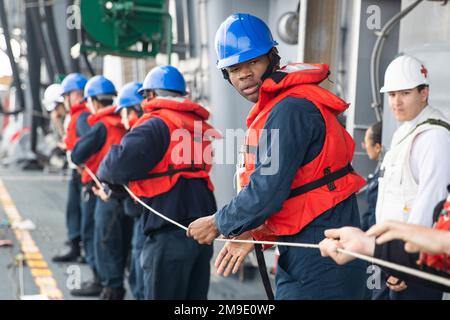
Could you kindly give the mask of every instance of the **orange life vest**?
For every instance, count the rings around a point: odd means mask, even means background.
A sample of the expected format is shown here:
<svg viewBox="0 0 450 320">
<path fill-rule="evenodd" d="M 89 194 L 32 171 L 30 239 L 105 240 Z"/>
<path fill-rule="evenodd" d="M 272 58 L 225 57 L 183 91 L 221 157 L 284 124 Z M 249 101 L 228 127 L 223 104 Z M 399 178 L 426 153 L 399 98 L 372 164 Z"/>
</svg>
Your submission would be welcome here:
<svg viewBox="0 0 450 320">
<path fill-rule="evenodd" d="M 72 151 L 76 143 L 79 139 L 80 137 L 77 135 L 76 128 L 77 121 L 80 115 L 84 112 L 89 112 L 89 111 L 86 107 L 86 103 L 82 103 L 71 106 L 70 113 L 70 120 L 67 128 L 65 142 L 67 151 Z"/>
<path fill-rule="evenodd" d="M 152 118 L 156 117 L 161 119 L 167 126 L 171 137 L 168 149 L 162 159 L 153 169 L 148 172 L 148 179 L 129 182 L 129 187 L 137 196 L 149 198 L 167 192 L 174 187 L 181 176 L 187 179 L 200 178 L 206 180 L 209 188 L 212 192 L 214 188 L 209 176 L 211 168 L 213 155 L 211 142 L 212 138 L 221 138 L 221 134 L 205 121 L 209 118 L 209 112 L 201 106 L 187 99 L 181 98 L 159 98 L 143 100 L 142 105 L 144 114 L 136 123 L 132 130 Z"/>
<path fill-rule="evenodd" d="M 418 264 L 421 265 L 426 265 L 433 268 L 437 270 L 446 272 L 450 274 L 450 255 L 444 253 L 436 254 L 431 254 L 422 252 L 419 259 Z M 450 232 L 450 193 L 449 195 L 444 203 L 441 211 L 437 221 L 434 226 L 435 229 Z"/>
<path fill-rule="evenodd" d="M 100 151 L 91 156 L 86 162 L 85 164 L 95 175 L 98 169 L 101 162 L 109 151 L 110 147 L 115 144 L 120 144 L 121 139 L 125 135 L 126 131 L 124 127 L 121 122 L 121 117 L 115 113 L 115 106 L 112 106 L 100 109 L 97 113 L 89 116 L 87 120 L 91 127 L 99 122 L 103 123 L 106 129 L 106 140 Z M 85 169 L 82 174 L 82 183 L 85 184 L 90 182 L 93 180 L 87 173 Z"/>
<path fill-rule="evenodd" d="M 272 215 L 263 225 L 252 231 L 253 237 L 260 240 L 274 240 L 276 236 L 296 234 L 321 214 L 335 206 L 355 193 L 365 184 L 365 180 L 354 172 L 350 164 L 352 160 L 355 146 L 353 139 L 345 129 L 338 121 L 337 116 L 348 108 L 348 104 L 330 92 L 317 85 L 329 75 L 329 67 L 324 64 L 291 64 L 276 72 L 261 85 L 259 100 L 251 110 L 247 119 L 248 129 L 244 147 L 244 167 L 239 177 L 241 187 L 245 187 L 250 181 L 250 177 L 254 170 L 256 161 L 256 152 L 261 135 L 270 112 L 277 103 L 287 97 L 294 97 L 308 100 L 318 108 L 325 122 L 326 133 L 323 147 L 319 155 L 310 162 L 297 170 L 291 185 L 291 194 L 283 203 L 281 210 Z"/>
</svg>

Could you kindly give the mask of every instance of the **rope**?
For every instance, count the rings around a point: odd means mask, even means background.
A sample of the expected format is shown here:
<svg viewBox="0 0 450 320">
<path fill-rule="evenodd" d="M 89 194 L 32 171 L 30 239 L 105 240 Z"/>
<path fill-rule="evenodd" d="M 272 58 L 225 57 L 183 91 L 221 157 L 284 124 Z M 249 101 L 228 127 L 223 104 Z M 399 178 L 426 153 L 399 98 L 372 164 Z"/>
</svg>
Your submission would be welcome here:
<svg viewBox="0 0 450 320">
<path fill-rule="evenodd" d="M 86 170 L 86 171 L 91 178 L 93 179 L 96 184 L 100 189 L 104 190 L 104 188 L 102 184 L 95 174 L 91 171 L 89 167 L 85 166 L 84 165 L 84 170 Z"/>
<path fill-rule="evenodd" d="M 450 287 L 450 279 L 439 276 L 391 262 L 372 257 L 347 250 L 338 248 L 337 251 L 365 261 L 374 264 L 382 266 L 420 278 L 443 285 Z M 319 244 L 302 243 L 267 241 L 237 239 L 217 238 L 213 241 L 228 242 L 243 243 L 279 246 L 319 249 Z M 140 199 L 125 185 L 122 185 L 131 197 L 144 207 L 161 218 L 173 224 L 186 231 L 188 230 L 188 228 L 162 214 L 149 206 Z M 85 166 L 85 169 L 99 187 L 103 188 L 102 184 L 91 170 Z"/>
<path fill-rule="evenodd" d="M 265 241 L 251 240 L 237 239 L 217 238 L 216 237 L 215 241 L 227 242 L 246 243 L 256 244 L 278 246 L 286 246 L 293 247 L 306 248 L 310 248 L 319 249 L 319 244 L 299 243 L 285 242 Z"/>
<path fill-rule="evenodd" d="M 131 197 L 144 207 L 163 219 L 173 224 L 186 231 L 188 230 L 188 228 L 173 220 L 165 216 L 157 211 L 146 204 L 135 195 L 134 194 L 127 186 L 123 185 L 123 186 L 128 193 L 129 193 Z"/>
<path fill-rule="evenodd" d="M 359 259 L 364 260 L 372 264 L 376 264 L 382 266 L 420 278 L 433 282 L 438 283 L 450 287 L 450 279 L 439 276 L 415 269 L 401 265 L 391 262 L 368 256 L 347 250 L 338 248 L 337 251 L 341 253 L 349 255 Z"/>
</svg>

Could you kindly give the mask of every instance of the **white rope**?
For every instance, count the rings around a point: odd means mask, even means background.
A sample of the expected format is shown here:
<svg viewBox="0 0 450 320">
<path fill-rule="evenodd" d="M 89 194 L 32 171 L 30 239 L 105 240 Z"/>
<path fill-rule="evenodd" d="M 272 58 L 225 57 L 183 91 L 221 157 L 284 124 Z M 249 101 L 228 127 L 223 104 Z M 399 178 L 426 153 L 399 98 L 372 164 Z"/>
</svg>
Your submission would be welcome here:
<svg viewBox="0 0 450 320">
<path fill-rule="evenodd" d="M 89 167 L 85 166 L 84 167 L 84 168 L 88 174 L 94 181 L 99 188 L 103 190 L 104 189 L 102 184 L 95 174 L 93 173 Z"/>
<path fill-rule="evenodd" d="M 125 185 L 123 185 L 123 186 L 128 193 L 129 193 L 132 198 L 144 207 L 152 212 L 161 218 L 173 224 L 186 231 L 188 230 L 188 228 L 173 220 L 165 216 L 146 204 L 138 197 Z M 103 189 L 103 186 L 94 173 L 86 166 L 84 168 L 86 171 L 91 177 L 99 188 Z"/>
<path fill-rule="evenodd" d="M 386 267 L 397 271 L 412 275 L 416 277 L 420 278 L 444 285 L 450 287 L 450 279 L 439 276 L 419 270 L 408 267 L 387 261 L 383 260 L 377 258 L 364 255 L 347 250 L 338 248 L 337 251 L 371 263 Z"/>
<path fill-rule="evenodd" d="M 287 246 L 294 247 L 307 248 L 311 248 L 318 249 L 319 245 L 316 244 L 302 243 L 280 242 L 270 241 L 248 240 L 240 239 L 216 238 L 215 241 L 229 242 L 246 243 L 257 244 L 279 246 Z"/>
<path fill-rule="evenodd" d="M 450 279 L 439 276 L 415 269 L 391 262 L 368 256 L 347 250 L 338 248 L 337 251 L 368 262 L 372 264 L 376 264 L 382 266 L 420 278 L 450 287 Z M 307 248 L 320 249 L 318 244 L 285 242 L 267 241 L 262 241 L 238 239 L 216 238 L 215 241 L 228 242 L 244 243 L 259 244 Z M 163 219 L 173 224 L 186 231 L 188 230 L 188 228 L 160 213 L 146 204 L 140 199 L 125 185 L 122 185 L 131 197 L 144 207 Z M 87 167 L 85 167 L 88 173 L 94 180 L 97 185 L 102 188 L 102 184 L 91 170 Z"/>
<path fill-rule="evenodd" d="M 348 250 L 338 248 L 337 251 L 341 253 L 349 255 L 359 259 L 364 260 L 372 264 L 376 264 L 382 266 L 418 277 L 424 279 L 444 285 L 450 287 L 450 279 L 449 279 L 432 274 L 408 267 L 387 261 L 372 257 L 353 252 Z M 245 240 L 235 239 L 217 238 L 216 241 L 230 242 L 247 243 L 260 244 L 273 245 L 294 247 L 309 248 L 314 248 L 319 249 L 319 245 L 315 244 L 282 242 L 264 241 Z"/>
<path fill-rule="evenodd" d="M 129 193 L 131 197 L 147 209 L 163 219 L 173 224 L 186 231 L 188 230 L 188 228 L 173 220 L 165 216 L 157 211 L 146 204 L 135 195 L 127 186 L 123 185 L 123 186 L 128 193 Z"/>
</svg>

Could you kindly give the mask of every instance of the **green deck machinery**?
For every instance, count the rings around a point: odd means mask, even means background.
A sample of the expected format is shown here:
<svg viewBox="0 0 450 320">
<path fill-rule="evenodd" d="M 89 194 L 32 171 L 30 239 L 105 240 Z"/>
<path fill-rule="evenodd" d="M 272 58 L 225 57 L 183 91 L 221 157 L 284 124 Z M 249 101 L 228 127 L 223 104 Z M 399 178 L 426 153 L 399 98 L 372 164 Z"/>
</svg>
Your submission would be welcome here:
<svg viewBox="0 0 450 320">
<path fill-rule="evenodd" d="M 165 0 L 136 0 L 132 1 L 124 0 L 81 0 L 80 5 L 81 20 L 82 26 L 89 37 L 89 41 L 83 40 L 81 46 L 80 50 L 86 52 L 96 52 L 100 54 L 107 54 L 139 58 L 151 56 L 152 57 L 163 50 L 168 54 L 169 64 L 170 62 L 170 54 L 172 50 L 172 19 L 167 10 L 167 4 Z"/>
</svg>

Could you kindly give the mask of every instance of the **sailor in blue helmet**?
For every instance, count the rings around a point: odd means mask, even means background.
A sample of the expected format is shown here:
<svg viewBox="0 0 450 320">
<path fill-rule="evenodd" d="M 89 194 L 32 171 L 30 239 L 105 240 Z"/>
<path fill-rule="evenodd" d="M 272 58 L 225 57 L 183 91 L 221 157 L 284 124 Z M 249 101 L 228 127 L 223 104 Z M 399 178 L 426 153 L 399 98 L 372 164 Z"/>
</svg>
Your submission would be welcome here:
<svg viewBox="0 0 450 320">
<path fill-rule="evenodd" d="M 138 119 L 138 118 L 142 116 L 143 112 L 141 105 L 140 105 L 144 98 L 140 92 L 142 87 L 142 83 L 134 81 L 128 83 L 123 86 L 118 95 L 118 100 L 117 105 L 116 112 L 120 114 L 122 121 L 122 123 L 127 130 L 131 129 Z"/>
<path fill-rule="evenodd" d="M 296 63 L 280 68 L 280 57 L 268 26 L 259 18 L 249 14 L 238 13 L 230 16 L 220 25 L 215 38 L 215 45 L 218 58 L 217 66 L 222 72 L 225 79 L 246 99 L 255 103 L 247 119 L 248 132 L 243 150 L 244 162 L 239 168 L 239 184 L 242 189 L 236 197 L 214 214 L 194 221 L 189 227 L 187 234 L 201 243 L 209 243 L 220 234 L 233 238 L 305 243 L 319 243 L 323 238 L 326 229 L 344 225 L 359 226 L 359 217 L 355 194 L 364 184 L 364 180 L 354 172 L 350 164 L 354 150 L 354 141 L 336 119 L 349 105 L 330 92 L 317 85 L 329 76 L 329 67 L 324 64 Z M 365 286 L 365 264 L 357 261 L 345 268 L 334 265 L 330 259 L 323 259 L 318 250 L 279 246 L 280 256 L 278 262 L 276 278 L 276 299 L 351 299 L 362 298 Z M 218 272 L 227 275 L 236 272 L 247 254 L 255 248 L 254 244 L 229 242 L 225 244 L 216 261 Z M 266 290 L 270 299 L 272 295 L 266 280 Z M 261 257 L 260 246 L 256 246 L 257 256 Z M 275 163 L 277 169 L 270 170 Z"/>
<path fill-rule="evenodd" d="M 143 270 L 140 263 L 140 257 L 145 239 L 145 234 L 144 236 L 141 216 L 143 211 L 143 207 L 135 202 L 132 198 L 127 195 L 124 205 L 125 214 L 133 218 L 134 222 L 133 227 L 133 233 L 131 243 L 131 257 L 129 267 L 129 273 L 128 280 L 132 294 L 138 300 L 144 299 L 144 285 Z M 142 108 L 140 105 L 144 98 L 139 92 L 142 87 L 142 83 L 134 81 L 128 83 L 123 86 L 118 95 L 116 112 L 121 115 L 122 123 L 127 130 L 129 131 L 143 114 Z"/>
<path fill-rule="evenodd" d="M 70 112 L 70 119 L 65 130 L 64 141 L 62 146 L 65 150 L 68 159 L 76 141 L 90 128 L 86 121 L 89 113 L 82 101 L 84 87 L 87 81 L 83 75 L 78 73 L 71 73 L 65 77 L 61 85 L 59 101 L 63 101 L 65 109 Z M 58 262 L 71 262 L 80 261 L 81 255 L 81 241 L 83 241 L 82 224 L 81 177 L 74 164 L 69 161 L 69 167 L 71 170 L 71 177 L 68 188 L 68 198 L 66 208 L 66 222 L 70 246 L 70 250 L 66 254 L 54 256 L 51 261 Z"/>
<path fill-rule="evenodd" d="M 157 66 L 148 73 L 140 90 L 146 98 L 141 104 L 144 113 L 122 140 L 120 145 L 113 146 L 99 169 L 99 176 L 102 181 L 118 184 L 127 184 L 131 191 L 156 210 L 163 212 L 170 218 L 186 226 L 196 219 L 216 210 L 216 205 L 209 173 L 211 165 L 203 155 L 208 153 L 211 138 L 205 131 L 212 132 L 212 127 L 206 122 L 210 113 L 204 108 L 186 98 L 187 91 L 184 76 L 173 66 Z M 210 265 L 213 249 L 211 245 L 202 245 L 185 236 L 185 231 L 146 210 L 141 216 L 144 233 L 146 237 L 141 256 L 141 261 L 144 274 L 144 299 L 206 299 L 209 287 Z M 189 143 L 188 148 L 195 144 L 194 151 L 187 158 L 182 160 L 172 156 L 179 141 L 175 134 L 182 131 L 187 134 L 183 140 Z M 200 124 L 202 131 L 195 131 L 194 123 Z M 194 162 L 194 158 L 202 161 Z"/>
<path fill-rule="evenodd" d="M 87 82 L 84 93 L 84 97 L 92 114 L 87 118 L 91 128 L 77 143 L 72 153 L 72 161 L 79 166 L 85 165 L 82 175 L 82 182 L 88 191 L 89 199 L 94 198 L 90 216 L 91 220 L 89 224 L 92 234 L 91 248 L 93 249 L 95 266 L 102 288 L 99 299 L 108 300 L 122 300 L 125 294 L 124 283 L 124 275 L 131 236 L 132 220 L 124 214 L 123 206 L 124 192 L 114 192 L 108 201 L 94 197 L 102 190 L 96 184 L 94 178 L 89 174 L 87 167 L 93 174 L 97 174 L 98 167 L 112 145 L 119 144 L 126 131 L 113 103 L 116 92 L 115 87 L 111 81 L 103 76 L 99 75 L 93 77 Z"/>
</svg>

